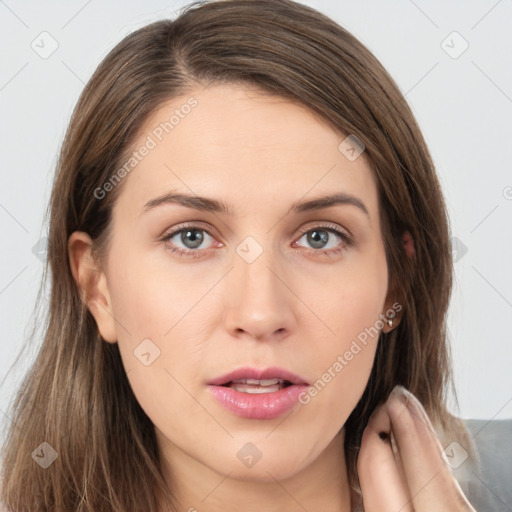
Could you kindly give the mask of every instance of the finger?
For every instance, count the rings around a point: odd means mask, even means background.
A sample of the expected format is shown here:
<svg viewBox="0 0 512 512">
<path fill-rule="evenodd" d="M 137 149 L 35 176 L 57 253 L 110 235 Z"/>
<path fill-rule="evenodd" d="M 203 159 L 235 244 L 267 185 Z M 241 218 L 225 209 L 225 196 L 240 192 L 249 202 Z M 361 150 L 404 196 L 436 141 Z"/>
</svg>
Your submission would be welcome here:
<svg viewBox="0 0 512 512">
<path fill-rule="evenodd" d="M 389 415 L 396 442 L 401 456 L 408 487 L 412 498 L 414 510 L 421 512 L 433 510 L 442 511 L 474 510 L 460 489 L 447 464 L 442 457 L 442 448 L 434 429 L 424 409 L 416 398 L 404 388 L 396 386 L 385 405 Z"/>
<path fill-rule="evenodd" d="M 390 440 L 391 430 L 391 422 L 385 406 L 380 406 L 373 413 L 363 434 L 358 460 L 358 472 L 363 499 L 365 512 L 413 512 L 411 498 L 408 491 L 406 482 L 400 474 Z M 389 436 L 386 440 L 380 438 L 379 433 L 384 432 Z"/>
<path fill-rule="evenodd" d="M 395 459 L 397 466 L 401 479 L 405 486 L 410 499 L 410 494 L 405 473 L 402 460 L 395 438 L 392 428 L 389 437 L 391 446 Z"/>
</svg>

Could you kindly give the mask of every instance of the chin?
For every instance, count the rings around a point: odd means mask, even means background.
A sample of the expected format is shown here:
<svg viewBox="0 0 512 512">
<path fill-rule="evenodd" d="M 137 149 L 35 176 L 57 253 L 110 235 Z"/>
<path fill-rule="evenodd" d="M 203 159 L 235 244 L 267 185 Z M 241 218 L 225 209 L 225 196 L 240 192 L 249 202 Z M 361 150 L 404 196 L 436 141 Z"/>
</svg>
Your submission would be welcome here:
<svg viewBox="0 0 512 512">
<path fill-rule="evenodd" d="M 306 460 L 307 455 L 312 452 L 308 452 L 303 454 L 297 452 L 297 445 L 289 446 L 282 445 L 273 449 L 269 445 L 259 450 L 248 443 L 241 448 L 237 448 L 235 460 L 231 457 L 227 459 L 223 457 L 224 463 L 219 465 L 217 459 L 211 468 L 222 474 L 229 474 L 229 478 L 236 480 L 267 483 L 283 480 L 290 478 L 302 470 L 313 461 Z"/>
<path fill-rule="evenodd" d="M 228 478 L 245 482 L 255 482 L 268 483 L 277 481 L 282 481 L 292 477 L 297 473 L 303 469 L 302 465 L 298 465 L 295 461 L 283 461 L 280 463 L 276 463 L 276 460 L 265 464 L 261 459 L 256 465 L 251 468 L 246 468 L 238 467 L 234 468 Z"/>
</svg>

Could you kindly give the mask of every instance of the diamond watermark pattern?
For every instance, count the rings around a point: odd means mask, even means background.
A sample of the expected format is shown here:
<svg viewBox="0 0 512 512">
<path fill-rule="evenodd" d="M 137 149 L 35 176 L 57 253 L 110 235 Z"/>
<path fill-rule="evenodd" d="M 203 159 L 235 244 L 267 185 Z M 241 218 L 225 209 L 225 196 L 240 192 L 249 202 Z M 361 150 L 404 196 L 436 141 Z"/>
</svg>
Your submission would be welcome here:
<svg viewBox="0 0 512 512">
<path fill-rule="evenodd" d="M 456 469 L 463 464 L 468 457 L 467 451 L 458 443 L 454 441 L 443 450 L 442 455 L 443 458 L 452 469 Z"/>
<path fill-rule="evenodd" d="M 42 262 L 44 262 L 46 258 L 47 252 L 47 237 L 42 237 L 32 248 L 32 253 Z"/>
<path fill-rule="evenodd" d="M 134 354 L 145 366 L 149 366 L 159 357 L 161 352 L 158 346 L 150 339 L 146 338 L 133 350 Z"/>
<path fill-rule="evenodd" d="M 46 31 L 42 31 L 31 43 L 31 48 L 38 54 L 41 59 L 47 59 L 58 49 L 59 45 L 57 41 L 51 34 Z"/>
<path fill-rule="evenodd" d="M 452 255 L 454 263 L 456 263 L 462 259 L 466 254 L 468 252 L 468 248 L 461 240 L 456 237 L 452 237 L 451 241 L 452 247 Z"/>
<path fill-rule="evenodd" d="M 338 149 L 349 161 L 353 161 L 357 159 L 361 155 L 365 149 L 364 143 L 358 138 L 352 134 L 347 137 L 339 144 Z"/>
<path fill-rule="evenodd" d="M 48 468 L 57 458 L 58 454 L 54 448 L 47 442 L 43 442 L 33 451 L 31 455 L 34 461 L 35 461 L 44 469 Z"/>
<path fill-rule="evenodd" d="M 248 442 L 238 451 L 237 456 L 243 464 L 247 466 L 248 468 L 252 468 L 262 457 L 262 452 L 252 443 Z"/>
<path fill-rule="evenodd" d="M 469 44 L 458 31 L 452 31 L 441 43 L 441 48 L 453 59 L 457 59 L 466 51 L 469 46 Z"/>
<path fill-rule="evenodd" d="M 262 254 L 263 250 L 262 246 L 251 236 L 248 236 L 237 246 L 236 251 L 238 255 L 248 263 L 252 263 Z"/>
</svg>

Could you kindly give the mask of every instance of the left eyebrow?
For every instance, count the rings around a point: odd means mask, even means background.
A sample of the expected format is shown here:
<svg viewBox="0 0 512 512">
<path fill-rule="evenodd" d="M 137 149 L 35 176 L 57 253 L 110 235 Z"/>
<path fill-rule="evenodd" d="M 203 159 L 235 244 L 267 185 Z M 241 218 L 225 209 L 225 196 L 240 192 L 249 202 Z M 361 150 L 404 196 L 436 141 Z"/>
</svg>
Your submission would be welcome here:
<svg viewBox="0 0 512 512">
<path fill-rule="evenodd" d="M 337 205 L 351 205 L 357 207 L 369 217 L 370 217 L 368 210 L 363 202 L 358 198 L 352 195 L 344 193 L 338 193 L 317 198 L 307 201 L 296 202 L 292 204 L 291 211 L 299 213 L 301 212 L 317 210 L 326 208 Z"/>
<path fill-rule="evenodd" d="M 230 205 L 222 201 L 217 199 L 197 196 L 182 192 L 171 192 L 146 202 L 142 213 L 164 204 L 177 204 L 185 207 L 203 211 L 219 212 L 231 216 L 236 215 L 237 210 Z M 344 193 L 337 193 L 330 195 L 321 197 L 306 201 L 297 201 L 292 204 L 290 211 L 298 213 L 323 209 L 337 205 L 351 205 L 357 207 L 369 217 L 369 213 L 364 203 L 358 198 L 352 195 Z"/>
</svg>

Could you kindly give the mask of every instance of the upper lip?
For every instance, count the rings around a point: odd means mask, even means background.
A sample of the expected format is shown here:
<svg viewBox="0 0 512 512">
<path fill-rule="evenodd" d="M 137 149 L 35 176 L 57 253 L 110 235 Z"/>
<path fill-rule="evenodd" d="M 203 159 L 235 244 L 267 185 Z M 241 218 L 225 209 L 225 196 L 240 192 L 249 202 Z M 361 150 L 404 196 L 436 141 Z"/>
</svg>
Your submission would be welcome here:
<svg viewBox="0 0 512 512">
<path fill-rule="evenodd" d="M 234 380 L 249 379 L 256 379 L 258 380 L 271 379 L 275 378 L 291 382 L 293 384 L 297 384 L 308 385 L 308 383 L 301 377 L 283 368 L 277 367 L 270 367 L 263 369 L 259 369 L 252 367 L 242 367 L 231 372 L 220 376 L 210 381 L 209 384 L 214 385 L 221 385 L 226 384 Z"/>
</svg>

